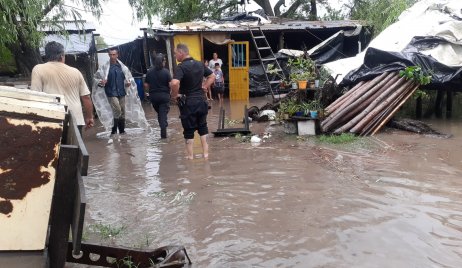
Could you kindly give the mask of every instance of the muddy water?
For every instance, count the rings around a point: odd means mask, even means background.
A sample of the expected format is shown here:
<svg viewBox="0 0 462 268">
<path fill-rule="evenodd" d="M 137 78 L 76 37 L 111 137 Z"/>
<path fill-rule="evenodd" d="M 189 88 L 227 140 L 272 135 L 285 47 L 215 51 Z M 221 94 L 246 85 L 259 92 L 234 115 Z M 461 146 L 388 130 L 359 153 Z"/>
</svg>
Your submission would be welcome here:
<svg viewBox="0 0 462 268">
<path fill-rule="evenodd" d="M 393 131 L 389 131 L 345 145 L 334 145 L 322 143 L 315 138 L 298 139 L 293 135 L 284 134 L 281 125 L 251 124 L 251 130 L 256 133 L 269 132 L 273 135 L 260 145 L 239 142 L 233 138 L 210 138 L 210 158 L 207 162 L 201 156 L 199 141 L 196 140 L 195 159 L 191 161 L 184 159 L 184 146 L 177 108 L 173 107 L 169 115 L 169 139 L 161 140 L 152 108 L 146 105 L 146 113 L 153 130 L 145 132 L 131 128 L 126 135 L 110 143 L 99 127 L 84 134 L 90 156 L 89 176 L 85 182 L 89 206 L 86 217 L 86 240 L 92 242 L 133 247 L 152 248 L 169 244 L 180 244 L 186 247 L 195 267 L 462 267 L 462 120 L 431 122 L 437 130 L 455 135 L 450 139 L 441 139 Z M 115 237 L 102 237 L 91 227 L 97 224 L 125 228 Z M 238 120 L 243 113 L 242 103 L 225 104 L 227 117 Z M 209 117 L 209 126 L 212 131 L 216 130 L 219 108 L 214 104 Z M 251 99 L 252 103 L 264 104 L 266 99 Z"/>
</svg>

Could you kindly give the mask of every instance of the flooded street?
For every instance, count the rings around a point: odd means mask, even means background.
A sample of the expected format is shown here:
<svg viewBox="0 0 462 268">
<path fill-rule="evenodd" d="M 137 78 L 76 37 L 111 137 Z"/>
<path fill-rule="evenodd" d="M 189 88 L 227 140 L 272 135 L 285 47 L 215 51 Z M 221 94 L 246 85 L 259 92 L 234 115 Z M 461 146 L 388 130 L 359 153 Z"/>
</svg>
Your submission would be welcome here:
<svg viewBox="0 0 462 268">
<path fill-rule="evenodd" d="M 320 142 L 316 137 L 301 138 L 285 134 L 280 124 L 252 123 L 249 129 L 256 134 L 268 132 L 273 136 L 258 145 L 239 141 L 235 138 L 210 137 L 210 160 L 202 159 L 199 138 L 195 140 L 195 160 L 184 159 L 184 143 L 177 108 L 172 106 L 169 116 L 168 140 L 161 140 L 155 113 L 149 103 L 144 103 L 147 118 L 152 127 L 150 131 L 129 128 L 127 134 L 116 138 L 110 144 L 100 124 L 83 135 L 90 155 L 89 175 L 86 179 L 87 209 L 84 238 L 86 242 L 150 249 L 170 244 L 185 245 L 195 267 L 462 267 L 462 122 L 461 118 L 428 122 L 438 131 L 455 135 L 449 140 L 390 130 L 346 144 L 338 145 Z M 226 117 L 237 120 L 243 117 L 243 103 L 225 103 Z M 210 131 L 216 131 L 219 108 L 216 102 L 210 111 L 208 119 Z M 120 233 L 103 237 L 94 226 L 105 226 L 119 229 Z M 264 104 L 271 99 L 251 99 L 249 106 Z"/>
</svg>

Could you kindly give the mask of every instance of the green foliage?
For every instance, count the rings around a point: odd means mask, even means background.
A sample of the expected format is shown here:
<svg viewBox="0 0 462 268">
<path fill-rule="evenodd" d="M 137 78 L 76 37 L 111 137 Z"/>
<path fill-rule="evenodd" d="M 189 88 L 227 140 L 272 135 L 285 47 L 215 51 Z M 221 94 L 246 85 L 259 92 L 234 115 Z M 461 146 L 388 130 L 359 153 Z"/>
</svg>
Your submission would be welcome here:
<svg viewBox="0 0 462 268">
<path fill-rule="evenodd" d="M 236 0 L 214 0 L 210 1 L 192 0 L 129 0 L 130 5 L 134 8 L 137 18 L 147 18 L 149 22 L 151 22 L 159 18 L 164 22 L 169 21 L 173 23 L 192 21 L 199 19 L 217 19 L 231 14 L 236 11 L 239 2 Z"/>
<path fill-rule="evenodd" d="M 278 111 L 281 114 L 279 115 L 285 114 L 289 114 L 287 115 L 292 116 L 295 112 L 304 110 L 303 109 L 303 107 L 300 103 L 299 104 L 295 98 L 289 98 L 285 100 L 280 102 L 279 108 Z"/>
<path fill-rule="evenodd" d="M 352 19 L 365 21 L 372 25 L 374 29 L 374 37 L 380 33 L 386 28 L 393 23 L 397 21 L 402 12 L 416 2 L 416 0 L 354 0 L 352 2 L 350 18 Z"/>
<path fill-rule="evenodd" d="M 59 32 L 64 30 L 63 20 L 69 20 L 69 17 L 76 21 L 80 20 L 81 16 L 79 10 L 66 4 L 64 0 L 56 0 L 52 1 L 44 0 L 0 0 L 0 9 L 2 12 L 0 18 L 0 47 L 6 46 L 17 43 L 33 47 L 37 47 L 40 43 L 44 34 L 38 31 L 38 27 L 50 27 L 54 30 Z M 98 17 L 101 11 L 100 2 L 97 0 L 78 0 L 73 3 L 82 5 L 85 10 L 91 11 Z"/>
<path fill-rule="evenodd" d="M 5 47 L 1 47 L 0 45 L 0 72 L 14 72 L 16 71 L 16 67 L 14 57 L 10 51 Z"/>
<path fill-rule="evenodd" d="M 318 70 L 319 87 L 320 85 L 321 89 L 325 83 L 331 78 L 331 73 L 323 66 L 321 66 Z"/>
<path fill-rule="evenodd" d="M 319 141 L 326 143 L 333 144 L 340 144 L 351 143 L 359 139 L 358 137 L 353 134 L 349 133 L 343 133 L 339 135 L 320 135 L 319 137 Z"/>
<path fill-rule="evenodd" d="M 113 238 L 117 236 L 123 231 L 127 228 L 123 225 L 119 227 L 114 227 L 110 225 L 100 224 L 102 223 L 96 223 L 98 224 L 91 225 L 90 228 L 92 231 L 97 233 L 100 235 L 101 239 L 106 239 Z"/>
<path fill-rule="evenodd" d="M 412 96 L 414 100 L 415 99 L 421 98 L 423 100 L 428 100 L 430 99 L 430 95 L 428 94 L 424 91 L 420 89 L 417 89 L 413 94 Z"/>
<path fill-rule="evenodd" d="M 412 79 L 413 80 L 421 85 L 426 85 L 430 83 L 431 81 L 432 76 L 424 72 L 420 66 L 409 66 L 399 72 L 400 77 L 405 77 L 407 81 L 408 80 Z"/>
<path fill-rule="evenodd" d="M 95 39 L 97 50 L 103 49 L 109 47 L 109 45 L 107 44 L 102 36 L 96 36 Z"/>
<path fill-rule="evenodd" d="M 316 65 L 314 61 L 309 58 L 301 57 L 297 57 L 295 58 L 290 58 L 287 63 L 287 65 L 290 69 L 290 71 L 289 78 L 291 82 L 302 81 L 312 80 L 316 78 Z"/>
<path fill-rule="evenodd" d="M 241 133 L 237 133 L 234 137 L 237 141 L 241 143 L 245 143 L 250 142 L 251 138 L 251 136 L 243 135 Z"/>
</svg>

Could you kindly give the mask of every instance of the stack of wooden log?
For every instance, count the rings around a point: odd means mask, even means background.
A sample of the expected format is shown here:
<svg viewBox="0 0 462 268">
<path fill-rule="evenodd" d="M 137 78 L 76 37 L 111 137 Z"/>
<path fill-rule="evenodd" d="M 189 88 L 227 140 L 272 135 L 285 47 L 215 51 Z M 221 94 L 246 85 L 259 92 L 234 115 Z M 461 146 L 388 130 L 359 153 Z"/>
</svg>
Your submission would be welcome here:
<svg viewBox="0 0 462 268">
<path fill-rule="evenodd" d="M 326 108 L 328 116 L 322 121 L 321 126 L 323 132 L 332 132 L 336 134 L 347 132 L 363 135 L 373 135 L 383 127 L 414 92 L 420 85 L 413 80 L 407 80 L 396 72 L 390 73 L 386 72 L 369 81 L 364 81 L 360 82 Z"/>
</svg>

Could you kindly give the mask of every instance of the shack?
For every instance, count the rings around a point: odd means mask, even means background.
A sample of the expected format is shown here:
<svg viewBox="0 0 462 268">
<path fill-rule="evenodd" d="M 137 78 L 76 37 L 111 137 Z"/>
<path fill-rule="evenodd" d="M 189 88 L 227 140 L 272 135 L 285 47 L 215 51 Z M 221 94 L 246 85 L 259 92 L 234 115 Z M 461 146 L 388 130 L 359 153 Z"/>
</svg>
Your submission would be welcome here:
<svg viewBox="0 0 462 268">
<path fill-rule="evenodd" d="M 67 21 L 59 22 L 59 29 L 55 26 L 42 26 L 38 29 L 46 34 L 45 35 L 42 45 L 39 49 L 42 57 L 45 55 L 44 47 L 47 42 L 54 41 L 58 42 L 64 45 L 66 56 L 65 61 L 67 65 L 77 68 L 83 75 L 89 88 L 92 88 L 93 75 L 97 69 L 97 53 L 95 39 L 99 34 L 94 33 L 95 27 L 92 23 L 82 20 L 77 21 Z"/>
<path fill-rule="evenodd" d="M 173 70 L 177 64 L 174 58 L 174 49 L 177 43 L 186 43 L 189 47 L 191 56 L 196 59 L 201 61 L 212 58 L 212 55 L 215 51 L 224 62 L 223 70 L 225 74 L 225 94 L 229 94 L 235 86 L 249 93 L 249 81 L 248 77 L 249 65 L 260 64 L 260 60 L 250 32 L 250 27 L 259 27 L 264 34 L 272 51 L 276 52 L 283 48 L 288 49 L 307 50 L 319 44 L 340 32 L 341 36 L 335 39 L 336 44 L 331 44 L 325 52 L 328 61 L 354 56 L 367 46 L 372 36 L 371 28 L 359 21 L 346 20 L 342 21 L 315 21 L 291 20 L 265 16 L 250 14 L 239 14 L 230 18 L 225 18 L 218 21 L 199 21 L 162 25 L 151 28 L 141 28 L 144 32 L 143 49 L 145 64 L 148 68 L 151 64 L 151 60 L 158 52 L 167 55 L 168 69 Z M 229 83 L 229 77 L 243 77 L 241 83 Z M 243 64 L 236 64 L 241 58 Z M 264 57 L 268 55 L 260 55 Z"/>
</svg>

